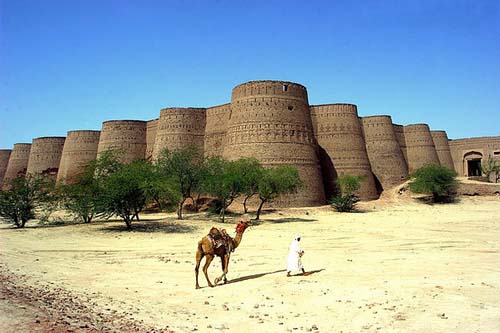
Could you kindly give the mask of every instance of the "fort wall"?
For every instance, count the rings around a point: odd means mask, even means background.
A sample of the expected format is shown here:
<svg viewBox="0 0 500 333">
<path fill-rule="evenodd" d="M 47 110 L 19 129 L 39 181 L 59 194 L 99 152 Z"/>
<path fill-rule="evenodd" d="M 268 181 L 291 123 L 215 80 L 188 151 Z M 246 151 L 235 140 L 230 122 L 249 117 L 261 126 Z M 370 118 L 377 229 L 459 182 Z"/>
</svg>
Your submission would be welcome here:
<svg viewBox="0 0 500 333">
<path fill-rule="evenodd" d="M 408 168 L 404 157 L 398 142 L 390 116 L 383 115 L 379 116 L 362 117 L 362 127 L 364 135 L 368 157 L 370 162 L 371 168 L 383 189 L 387 189 L 401 183 L 407 179 L 408 175 Z"/>
<path fill-rule="evenodd" d="M 404 134 L 404 127 L 403 125 L 393 124 L 393 127 L 396 138 L 402 152 L 407 165 L 408 165 L 407 151 L 406 142 Z"/>
<path fill-rule="evenodd" d="M 36 175 L 43 175 L 47 176 L 55 181 L 57 177 L 65 139 L 65 137 L 42 137 L 33 139 L 29 156 L 29 159 L 27 167 L 27 174 Z"/>
<path fill-rule="evenodd" d="M 404 126 L 404 132 L 407 154 L 408 168 L 410 173 L 427 164 L 435 164 L 439 165 L 439 160 L 430 131 L 428 124 L 413 124 Z"/>
<path fill-rule="evenodd" d="M 151 161 L 153 156 L 154 147 L 158 124 L 159 119 L 154 119 L 147 122 L 146 135 L 146 150 L 145 159 L 149 161 Z"/>
<path fill-rule="evenodd" d="M 14 144 L 4 176 L 3 181 L 3 189 L 7 188 L 10 181 L 20 176 L 25 176 L 26 174 L 31 147 L 31 144 L 27 143 L 18 143 Z"/>
<path fill-rule="evenodd" d="M 57 182 L 72 183 L 76 180 L 76 178 L 90 162 L 96 159 L 100 135 L 100 131 L 88 130 L 67 131 L 67 136 L 63 147 L 61 159 L 57 176 Z"/>
<path fill-rule="evenodd" d="M 325 194 L 329 197 L 336 194 L 336 189 L 335 180 L 338 176 L 346 174 L 360 176 L 364 177 L 358 195 L 364 199 L 373 199 L 378 197 L 377 191 L 371 169 L 361 128 L 356 105 L 350 104 L 329 104 L 325 105 L 310 106 L 313 127 L 315 137 L 320 148 L 320 156 L 322 168 L 324 175 L 323 180 L 325 188 Z"/>
<path fill-rule="evenodd" d="M 153 153 L 153 160 L 157 159 L 163 149 L 175 150 L 190 146 L 194 146 L 203 152 L 204 144 L 204 139 L 206 120 L 206 108 L 166 108 L 161 110 L 158 124 Z"/>
<path fill-rule="evenodd" d="M 280 81 L 253 81 L 238 86 L 233 89 L 232 94 L 231 112 L 228 121 L 227 131 L 223 153 L 223 157 L 232 160 L 244 157 L 255 157 L 266 167 L 282 165 L 289 165 L 297 167 L 305 187 L 296 194 L 283 196 L 274 202 L 278 206 L 311 206 L 325 203 L 325 199 L 320 168 L 317 153 L 317 146 L 314 139 L 306 90 L 304 86 L 295 83 Z"/>
<path fill-rule="evenodd" d="M 122 154 L 120 154 L 122 163 L 129 163 L 137 159 L 144 159 L 146 152 L 146 136 L 147 122 L 139 120 L 112 120 L 103 122 L 97 153 L 98 155 L 107 150 L 118 150 L 122 152 Z"/>
<path fill-rule="evenodd" d="M 11 150 L 9 149 L 0 149 L 0 189 L 2 188 L 3 180 L 7 167 L 11 153 Z"/>
<path fill-rule="evenodd" d="M 217 156 L 223 156 L 224 145 L 227 129 L 229 119 L 231 115 L 231 103 L 207 108 L 206 111 L 206 126 L 204 138 L 204 153 L 206 157 Z"/>
<path fill-rule="evenodd" d="M 434 144 L 438 157 L 440 165 L 447 168 L 454 170 L 454 165 L 450 150 L 448 137 L 445 131 L 431 131 L 431 134 Z"/>
<path fill-rule="evenodd" d="M 449 146 L 455 168 L 459 176 L 469 176 L 468 164 L 468 160 L 473 159 L 480 159 L 482 164 L 486 162 L 489 156 L 500 163 L 500 136 L 494 137 L 485 137 L 469 138 L 449 140 Z"/>
</svg>

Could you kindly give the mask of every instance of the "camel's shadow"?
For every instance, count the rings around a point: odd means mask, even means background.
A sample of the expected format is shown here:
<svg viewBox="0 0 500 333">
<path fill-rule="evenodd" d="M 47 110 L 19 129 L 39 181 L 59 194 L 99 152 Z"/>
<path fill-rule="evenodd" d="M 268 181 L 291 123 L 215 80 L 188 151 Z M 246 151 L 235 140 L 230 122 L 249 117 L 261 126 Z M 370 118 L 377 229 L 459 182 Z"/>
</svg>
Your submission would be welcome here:
<svg viewBox="0 0 500 333">
<path fill-rule="evenodd" d="M 230 280 L 225 284 L 228 284 L 235 283 L 244 281 L 258 278 L 263 277 L 263 276 L 278 273 L 287 271 L 284 269 L 280 270 L 278 270 L 270 272 L 254 274 L 252 275 L 245 276 Z"/>
</svg>

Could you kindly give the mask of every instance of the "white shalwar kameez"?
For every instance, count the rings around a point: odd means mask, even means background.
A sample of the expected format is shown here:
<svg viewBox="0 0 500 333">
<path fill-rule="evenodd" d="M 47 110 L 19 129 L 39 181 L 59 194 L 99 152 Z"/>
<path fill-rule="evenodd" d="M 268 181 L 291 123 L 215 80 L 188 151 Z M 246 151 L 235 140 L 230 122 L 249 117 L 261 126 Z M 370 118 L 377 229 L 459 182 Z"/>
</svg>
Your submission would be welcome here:
<svg viewBox="0 0 500 333">
<path fill-rule="evenodd" d="M 303 270 L 303 267 L 300 254 L 302 251 L 299 244 L 300 235 L 297 235 L 292 243 L 290 244 L 288 257 L 287 264 L 287 270 L 288 272 L 295 271 L 299 271 Z"/>
</svg>

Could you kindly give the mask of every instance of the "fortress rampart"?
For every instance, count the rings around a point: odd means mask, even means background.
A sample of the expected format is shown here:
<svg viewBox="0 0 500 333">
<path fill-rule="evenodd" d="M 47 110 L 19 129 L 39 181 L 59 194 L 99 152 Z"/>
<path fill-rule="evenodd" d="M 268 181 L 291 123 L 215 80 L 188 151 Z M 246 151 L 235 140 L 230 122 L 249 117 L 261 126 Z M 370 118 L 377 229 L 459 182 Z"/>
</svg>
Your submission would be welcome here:
<svg viewBox="0 0 500 333">
<path fill-rule="evenodd" d="M 143 159 L 146 155 L 146 136 L 147 122 L 139 120 L 113 120 L 103 122 L 102 128 L 99 141 L 97 154 L 98 155 L 107 150 L 118 150 L 124 152 L 119 156 L 122 156 L 122 162 L 129 163 L 136 159 Z"/>
<path fill-rule="evenodd" d="M 369 161 L 358 115 L 356 105 L 350 104 L 329 104 L 325 105 L 311 106 L 311 116 L 314 129 L 314 133 L 320 149 L 323 169 L 330 179 L 325 180 L 325 185 L 327 197 L 335 194 L 335 185 L 331 183 L 337 176 L 347 174 L 355 175 L 364 177 L 359 192 L 360 197 L 364 199 L 373 199 L 378 197 L 378 195 L 375 184 Z"/>
<path fill-rule="evenodd" d="M 408 169 L 410 173 L 427 164 L 435 164 L 439 165 L 439 160 L 430 131 L 428 124 L 413 124 L 404 126 L 404 133 L 406 145 Z"/>
<path fill-rule="evenodd" d="M 408 176 L 408 167 L 395 133 L 391 117 L 385 116 L 373 116 L 361 118 L 366 147 L 372 171 L 380 183 L 383 188 L 390 188 L 406 180 Z"/>
<path fill-rule="evenodd" d="M 57 181 L 60 182 L 71 183 L 75 181 L 77 177 L 90 162 L 96 159 L 100 135 L 100 131 L 86 130 L 67 131 L 67 135 L 62 152 L 61 160 L 59 166 L 59 171 L 57 175 Z"/>
<path fill-rule="evenodd" d="M 4 176 L 3 181 L 3 189 L 7 188 L 10 181 L 20 176 L 25 176 L 26 174 L 31 147 L 31 144 L 27 143 L 15 143 L 12 149 Z"/>
<path fill-rule="evenodd" d="M 204 138 L 206 118 L 206 110 L 203 108 L 166 108 L 161 110 L 157 128 L 154 148 L 153 153 L 153 160 L 156 160 L 160 154 L 164 149 L 173 150 L 179 149 L 188 146 L 194 146 L 202 150 L 204 146 Z"/>
<path fill-rule="evenodd" d="M 449 144 L 449 140 L 445 131 L 431 131 L 431 133 L 435 148 L 438 156 L 439 162 L 441 166 L 449 168 L 453 170 L 454 166 L 450 150 Z"/>
<path fill-rule="evenodd" d="M 306 89 L 301 85 L 289 82 L 277 81 L 257 81 L 239 85 L 233 89 L 230 116 L 228 122 L 226 138 L 223 153 L 223 157 L 230 159 L 236 159 L 242 157 L 255 157 L 265 166 L 274 166 L 286 164 L 297 167 L 304 184 L 305 188 L 296 194 L 280 198 L 275 204 L 282 206 L 310 206 L 324 203 L 325 199 L 320 168 L 317 153 L 317 147 L 313 134 Z"/>
<path fill-rule="evenodd" d="M 11 153 L 11 150 L 9 149 L 0 149 L 0 190 L 2 187 L 3 181 L 5 173 L 6 173 L 7 167 Z"/>
<path fill-rule="evenodd" d="M 27 167 L 27 174 L 38 175 L 44 175 L 48 176 L 54 180 L 56 180 L 64 144 L 65 140 L 65 137 L 41 137 L 33 139 L 29 156 L 29 159 Z"/>
<path fill-rule="evenodd" d="M 160 111 L 159 118 L 147 121 L 139 120 L 112 120 L 103 122 L 101 131 L 70 131 L 66 138 L 53 138 L 42 144 L 44 138 L 33 139 L 33 147 L 29 144 L 15 144 L 9 157 L 5 150 L 0 152 L 0 185 L 3 177 L 5 183 L 18 176 L 24 176 L 27 170 L 36 173 L 55 173 L 58 168 L 57 180 L 71 182 L 87 163 L 107 149 L 118 149 L 124 152 L 122 162 L 128 163 L 136 159 L 156 160 L 163 149 L 173 150 L 193 145 L 202 150 L 205 157 L 220 156 L 230 159 L 245 157 L 256 157 L 264 166 L 291 165 L 297 167 L 305 187 L 296 194 L 284 196 L 275 202 L 274 206 L 307 206 L 325 204 L 327 199 L 336 194 L 336 180 L 339 175 L 348 174 L 365 176 L 359 194 L 363 199 L 376 199 L 381 191 L 396 185 L 407 179 L 409 173 L 426 164 L 433 163 L 453 168 L 462 176 L 475 176 L 481 174 L 481 165 L 489 156 L 500 161 L 500 136 L 450 140 L 444 131 L 431 131 L 426 124 L 403 125 L 393 124 L 390 115 L 376 115 L 359 118 L 356 105 L 336 103 L 320 105 L 309 105 L 307 89 L 301 84 L 285 81 L 251 81 L 237 86 L 233 89 L 230 103 L 204 108 L 165 108 Z"/>
</svg>

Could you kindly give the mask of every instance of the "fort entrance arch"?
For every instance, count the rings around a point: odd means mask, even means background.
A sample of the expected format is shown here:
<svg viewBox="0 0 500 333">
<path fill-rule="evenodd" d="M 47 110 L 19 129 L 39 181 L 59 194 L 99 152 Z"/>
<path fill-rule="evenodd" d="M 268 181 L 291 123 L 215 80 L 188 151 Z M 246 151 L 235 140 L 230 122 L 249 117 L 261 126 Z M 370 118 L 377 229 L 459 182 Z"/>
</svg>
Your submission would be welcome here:
<svg viewBox="0 0 500 333">
<path fill-rule="evenodd" d="M 481 162 L 483 157 L 482 153 L 475 151 L 471 151 L 464 154 L 463 162 L 464 164 L 464 170 L 467 170 L 467 174 L 465 174 L 469 177 L 476 176 L 481 176 L 482 172 L 481 171 Z"/>
</svg>

